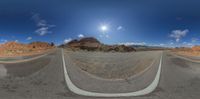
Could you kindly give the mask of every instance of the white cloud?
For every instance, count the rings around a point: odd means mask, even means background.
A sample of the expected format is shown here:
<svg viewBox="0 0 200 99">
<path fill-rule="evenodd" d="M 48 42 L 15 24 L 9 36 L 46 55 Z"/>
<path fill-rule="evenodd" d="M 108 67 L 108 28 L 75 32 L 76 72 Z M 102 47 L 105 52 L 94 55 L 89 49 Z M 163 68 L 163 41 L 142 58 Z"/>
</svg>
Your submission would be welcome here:
<svg viewBox="0 0 200 99">
<path fill-rule="evenodd" d="M 189 42 L 183 42 L 181 46 L 186 47 L 190 47 L 194 46 L 194 44 Z"/>
<path fill-rule="evenodd" d="M 33 38 L 31 37 L 27 37 L 26 40 L 31 40 Z"/>
<path fill-rule="evenodd" d="M 100 38 L 108 38 L 106 39 L 110 38 L 110 35 L 106 34 L 101 35 L 103 34 L 99 35 Z"/>
<path fill-rule="evenodd" d="M 194 43 L 198 41 L 200 39 L 196 38 L 192 38 L 192 43 Z"/>
<path fill-rule="evenodd" d="M 166 44 L 161 44 L 163 43 L 159 44 L 159 46 L 164 46 Z"/>
<path fill-rule="evenodd" d="M 15 40 L 15 42 L 19 42 L 19 40 Z"/>
<path fill-rule="evenodd" d="M 5 43 L 9 41 L 5 39 L 1 39 L 0 42 L 1 43 Z"/>
<path fill-rule="evenodd" d="M 109 35 L 105 35 L 106 38 L 110 38 L 110 36 Z"/>
<path fill-rule="evenodd" d="M 186 36 L 186 34 L 190 31 L 187 29 L 183 30 L 173 30 L 170 35 L 170 37 L 174 38 L 176 41 L 177 42 L 179 42 L 182 37 Z"/>
<path fill-rule="evenodd" d="M 104 35 L 99 35 L 100 38 L 104 37 L 102 36 Z"/>
<path fill-rule="evenodd" d="M 125 42 L 123 43 L 119 43 L 119 45 L 124 45 L 128 46 L 137 45 L 146 45 L 146 43 L 144 42 Z"/>
<path fill-rule="evenodd" d="M 86 37 L 82 34 L 79 34 L 78 37 L 81 38 Z"/>
<path fill-rule="evenodd" d="M 122 26 L 118 26 L 117 29 L 118 30 L 122 30 L 124 28 Z"/>
<path fill-rule="evenodd" d="M 39 34 L 41 36 L 42 36 L 48 33 L 51 33 L 51 31 L 48 31 L 48 27 L 41 27 L 39 28 L 35 31 L 35 32 Z"/>
<path fill-rule="evenodd" d="M 33 13 L 32 19 L 35 21 L 36 25 L 38 28 L 38 29 L 34 31 L 39 34 L 41 36 L 45 35 L 49 33 L 53 33 L 52 32 L 50 29 L 56 26 L 54 25 L 48 24 L 46 20 L 43 19 L 39 16 L 41 15 L 37 13 Z"/>
<path fill-rule="evenodd" d="M 64 40 L 64 43 L 67 43 L 71 41 L 73 39 L 70 38 L 68 38 Z"/>
<path fill-rule="evenodd" d="M 39 20 L 37 24 L 38 27 L 42 27 L 47 26 L 47 22 L 44 20 Z"/>
</svg>

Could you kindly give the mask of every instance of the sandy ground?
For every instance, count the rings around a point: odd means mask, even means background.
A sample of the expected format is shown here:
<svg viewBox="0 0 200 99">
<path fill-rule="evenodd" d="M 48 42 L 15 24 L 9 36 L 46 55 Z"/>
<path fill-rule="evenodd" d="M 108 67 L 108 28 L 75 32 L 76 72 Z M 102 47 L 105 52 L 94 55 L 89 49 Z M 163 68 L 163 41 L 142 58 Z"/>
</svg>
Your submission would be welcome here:
<svg viewBox="0 0 200 99">
<path fill-rule="evenodd" d="M 124 79 L 129 78 L 129 77 L 141 72 L 151 65 L 153 62 L 156 55 L 149 55 L 143 54 L 147 52 L 138 52 L 122 53 L 114 52 L 116 53 L 106 52 L 80 52 L 76 51 L 78 52 L 68 52 L 68 54 L 75 65 L 76 66 L 80 67 L 82 70 L 99 77 L 107 79 Z M 154 53 L 153 51 L 152 53 Z M 157 54 L 156 52 L 155 54 Z"/>
</svg>

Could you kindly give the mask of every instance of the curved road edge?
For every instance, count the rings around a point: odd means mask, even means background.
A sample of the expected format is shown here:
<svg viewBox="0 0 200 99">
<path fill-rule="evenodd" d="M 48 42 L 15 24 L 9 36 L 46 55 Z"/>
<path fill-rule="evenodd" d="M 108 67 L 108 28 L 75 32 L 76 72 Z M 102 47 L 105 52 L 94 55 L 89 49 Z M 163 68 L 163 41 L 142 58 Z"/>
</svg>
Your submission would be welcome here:
<svg viewBox="0 0 200 99">
<path fill-rule="evenodd" d="M 71 91 L 76 94 L 84 96 L 102 97 L 123 97 L 138 96 L 146 95 L 154 91 L 158 85 L 160 77 L 161 72 L 161 68 L 162 62 L 163 52 L 162 52 L 159 64 L 159 67 L 156 75 L 155 78 L 151 84 L 147 87 L 146 88 L 139 91 L 134 92 L 122 93 L 101 93 L 86 91 L 79 88 L 73 84 L 69 76 L 67 71 L 65 62 L 64 53 L 63 49 L 61 49 L 62 59 L 63 63 L 64 75 L 65 81 L 70 91 Z"/>
</svg>

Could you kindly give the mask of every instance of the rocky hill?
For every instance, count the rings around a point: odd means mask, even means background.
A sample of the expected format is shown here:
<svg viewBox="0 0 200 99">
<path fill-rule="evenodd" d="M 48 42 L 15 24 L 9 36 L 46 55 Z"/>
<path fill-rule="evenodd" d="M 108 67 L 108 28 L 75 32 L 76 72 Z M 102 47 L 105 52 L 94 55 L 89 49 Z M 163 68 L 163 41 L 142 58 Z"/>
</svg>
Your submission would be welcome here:
<svg viewBox="0 0 200 99">
<path fill-rule="evenodd" d="M 50 44 L 45 42 L 33 42 L 29 44 L 28 43 L 28 47 L 34 50 L 34 49 L 39 50 L 52 49 L 50 48 L 54 47 L 54 44 Z"/>
<path fill-rule="evenodd" d="M 62 47 L 75 51 L 78 50 L 93 51 L 98 51 L 109 52 L 113 51 L 111 52 L 127 52 L 136 51 L 133 47 L 122 45 L 109 45 L 103 44 L 95 38 L 91 37 L 85 37 L 87 38 L 83 38 L 79 40 L 76 39 L 69 42 L 69 43 L 62 45 Z"/>
<path fill-rule="evenodd" d="M 0 57 L 7 56 L 19 56 L 30 55 L 46 51 L 46 50 L 54 48 L 56 46 L 52 46 L 51 44 L 44 42 L 33 42 L 29 44 L 23 44 L 16 42 L 8 42 L 4 44 L 1 44 L 0 47 Z"/>
</svg>

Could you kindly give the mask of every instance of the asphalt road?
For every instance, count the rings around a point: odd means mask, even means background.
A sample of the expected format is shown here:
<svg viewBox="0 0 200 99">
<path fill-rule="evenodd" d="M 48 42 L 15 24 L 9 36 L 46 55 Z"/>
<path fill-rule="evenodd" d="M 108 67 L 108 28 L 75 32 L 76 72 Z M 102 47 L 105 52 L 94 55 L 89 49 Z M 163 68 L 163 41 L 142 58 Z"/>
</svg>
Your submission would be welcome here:
<svg viewBox="0 0 200 99">
<path fill-rule="evenodd" d="M 30 61 L 21 63 L 13 64 L 0 64 L 0 95 L 1 99 L 92 99 L 98 98 L 106 99 L 102 97 L 90 97 L 78 95 L 70 91 L 65 81 L 64 76 L 62 57 L 60 48 L 53 53 L 35 60 Z M 157 87 L 153 92 L 149 94 L 144 96 L 130 97 L 121 97 L 117 98 L 118 99 L 200 99 L 200 63 L 196 63 L 185 60 L 174 56 L 169 53 L 171 52 L 163 52 L 162 67 L 159 83 Z M 158 69 L 159 60 L 161 52 L 156 52 L 160 54 L 156 58 L 156 60 L 149 70 L 142 74 L 132 79 L 117 81 L 112 81 L 100 80 L 90 76 L 85 73 L 80 71 L 76 66 L 72 65 L 73 62 L 70 61 L 70 57 L 65 53 L 65 59 L 67 71 L 69 71 L 69 76 L 72 81 L 76 86 L 81 88 L 85 90 L 99 92 L 109 93 L 122 92 L 127 92 L 138 91 L 149 85 L 154 78 Z M 107 98 L 110 99 L 116 99 L 116 98 Z M 152 54 L 150 53 L 146 52 L 146 54 Z"/>
<path fill-rule="evenodd" d="M 148 67 L 151 67 L 146 72 L 136 76 L 131 77 L 124 79 L 118 80 L 112 79 L 114 80 L 101 79 L 100 80 L 98 76 L 94 76 L 90 74 L 85 72 L 79 68 L 80 67 L 75 65 L 77 64 L 74 64 L 73 59 L 72 61 L 68 55 L 69 54 L 65 54 L 65 59 L 70 78 L 75 85 L 80 88 L 85 90 L 93 92 L 110 93 L 119 93 L 132 92 L 137 91 L 143 89 L 149 85 L 154 79 L 158 69 L 161 52 L 159 51 L 155 52 L 151 52 L 149 56 L 155 55 L 153 58 Z M 142 60 L 149 57 L 145 57 L 146 52 L 141 52 L 138 54 L 131 53 L 134 55 L 130 58 L 138 58 Z M 113 54 L 116 56 L 114 57 L 122 58 L 127 56 L 126 53 L 123 57 L 123 54 L 118 54 L 120 55 Z M 105 57 L 104 58 L 105 62 L 102 63 L 102 64 L 106 62 L 106 61 L 106 60 L 113 59 L 115 58 Z M 133 67 L 135 66 L 132 66 L 131 62 L 126 62 L 128 65 Z M 142 57 L 144 55 L 143 59 L 138 57 Z M 125 66 L 123 65 L 119 66 L 121 67 Z M 86 54 L 85 57 L 87 57 Z M 111 62 L 109 61 L 107 61 L 107 62 Z M 150 64 L 152 63 L 153 61 L 153 64 Z M 119 69 L 121 69 L 120 67 Z M 111 54 L 112 56 L 112 53 Z M 102 62 L 102 59 L 101 60 Z M 119 72 L 120 74 L 120 71 Z"/>
<path fill-rule="evenodd" d="M 82 70 L 87 72 L 95 76 L 100 78 L 116 80 L 117 79 L 127 79 L 136 74 L 137 74 L 142 71 L 145 71 L 145 69 L 149 68 L 152 63 L 157 60 L 160 60 L 156 58 L 160 58 L 160 52 L 158 51 L 151 51 L 147 52 L 152 54 L 146 54 L 146 52 L 140 52 L 134 53 L 136 52 L 122 53 L 113 53 L 95 52 L 78 52 L 66 51 L 67 56 L 70 58 L 65 61 L 71 60 L 73 64 Z"/>
</svg>

